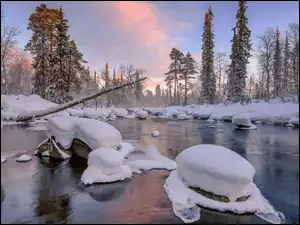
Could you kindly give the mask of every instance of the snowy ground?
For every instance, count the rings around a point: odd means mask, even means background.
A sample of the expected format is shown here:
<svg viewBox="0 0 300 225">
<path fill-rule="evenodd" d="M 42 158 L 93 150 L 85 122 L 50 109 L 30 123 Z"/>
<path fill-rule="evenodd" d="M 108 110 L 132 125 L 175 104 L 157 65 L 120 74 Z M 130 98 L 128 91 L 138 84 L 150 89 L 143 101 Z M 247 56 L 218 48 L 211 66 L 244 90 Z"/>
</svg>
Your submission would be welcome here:
<svg viewBox="0 0 300 225">
<path fill-rule="evenodd" d="M 179 120 L 194 119 L 208 119 L 209 121 L 220 120 L 231 121 L 234 116 L 238 118 L 240 114 L 249 116 L 249 120 L 253 123 L 257 121 L 270 124 L 287 124 L 299 127 L 299 104 L 289 103 L 291 102 L 284 103 L 277 99 L 272 99 L 269 103 L 264 101 L 253 102 L 249 104 L 242 105 L 238 103 L 234 104 L 203 105 L 175 106 L 160 108 L 148 108 L 140 109 L 134 108 L 126 109 L 110 107 L 110 108 L 71 108 L 45 117 L 45 119 L 58 116 L 67 116 L 91 118 L 97 119 L 105 121 L 112 120 L 119 118 L 133 119 L 137 118 L 146 119 L 147 117 L 165 119 L 175 119 Z M 1 120 L 4 125 L 15 124 L 14 120 L 21 115 L 26 115 L 41 110 L 56 106 L 56 104 L 43 99 L 36 95 L 25 96 L 21 95 L 16 96 L 10 95 L 1 95 Z"/>
</svg>

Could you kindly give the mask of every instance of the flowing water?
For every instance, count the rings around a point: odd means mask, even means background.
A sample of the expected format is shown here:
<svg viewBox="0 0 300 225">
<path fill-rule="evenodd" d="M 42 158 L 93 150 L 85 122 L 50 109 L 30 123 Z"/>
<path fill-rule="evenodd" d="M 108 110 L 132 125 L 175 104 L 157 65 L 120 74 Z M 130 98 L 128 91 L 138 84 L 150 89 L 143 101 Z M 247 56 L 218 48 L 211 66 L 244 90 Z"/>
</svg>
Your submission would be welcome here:
<svg viewBox="0 0 300 225">
<path fill-rule="evenodd" d="M 27 128 L 20 126 L 4 126 L 1 132 L 1 154 L 8 157 L 8 161 L 1 165 L 1 223 L 160 223 L 184 223 L 175 216 L 163 186 L 169 172 L 161 170 L 154 170 L 135 176 L 130 180 L 108 184 L 102 184 L 85 187 L 80 182 L 81 175 L 86 167 L 85 161 L 73 156 L 70 161 L 62 162 L 54 162 L 47 159 L 41 160 L 35 157 L 29 163 L 16 163 L 15 158 L 21 154 L 32 154 L 37 145 L 45 138 L 45 133 L 41 131 L 25 130 Z M 119 130 L 125 140 L 139 139 L 143 136 L 148 136 L 153 144 L 166 156 L 173 159 L 183 150 L 193 145 L 200 144 L 216 144 L 232 149 L 252 163 L 256 170 L 254 181 L 263 194 L 276 209 L 284 213 L 287 223 L 299 223 L 299 130 L 288 127 L 258 124 L 258 129 L 249 131 L 234 130 L 231 123 L 214 122 L 215 128 L 210 128 L 212 122 L 202 121 L 183 121 L 145 120 L 124 119 L 109 122 Z M 252 215 L 244 215 L 240 216 L 228 213 L 222 213 L 206 209 L 201 209 L 201 219 L 195 223 L 236 223 L 267 223 Z M 149 136 L 153 130 L 159 130 L 162 136 L 155 138 Z"/>
</svg>

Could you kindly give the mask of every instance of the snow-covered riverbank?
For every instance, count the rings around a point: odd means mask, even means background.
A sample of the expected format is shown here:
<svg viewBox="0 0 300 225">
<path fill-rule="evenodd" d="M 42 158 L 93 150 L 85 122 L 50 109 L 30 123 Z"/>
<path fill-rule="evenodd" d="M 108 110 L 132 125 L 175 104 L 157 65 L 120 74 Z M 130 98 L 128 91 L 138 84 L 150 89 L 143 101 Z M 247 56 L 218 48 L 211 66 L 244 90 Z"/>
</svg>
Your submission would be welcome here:
<svg viewBox="0 0 300 225">
<path fill-rule="evenodd" d="M 75 108 L 70 108 L 66 110 L 46 116 L 45 119 L 55 116 L 70 116 L 92 118 L 102 120 L 104 121 L 113 120 L 117 118 L 136 119 L 143 118 L 141 119 L 152 118 L 186 120 L 193 119 L 206 119 L 210 121 L 215 121 L 219 120 L 224 121 L 231 121 L 233 116 L 240 114 L 247 115 L 252 123 L 285 124 L 289 124 L 289 126 L 299 126 L 299 104 L 288 102 L 284 103 L 277 99 L 273 99 L 268 102 L 262 101 L 253 102 L 249 104 L 242 105 L 239 103 L 232 104 L 202 105 L 173 106 L 162 108 L 129 108 L 125 109 L 112 107 L 108 108 L 83 108 L 82 105 Z M 19 115 L 29 114 L 55 106 L 56 104 L 48 101 L 36 95 L 25 96 L 21 95 L 16 96 L 12 95 L 1 95 L 1 120 L 3 124 L 16 124 L 13 122 Z"/>
</svg>

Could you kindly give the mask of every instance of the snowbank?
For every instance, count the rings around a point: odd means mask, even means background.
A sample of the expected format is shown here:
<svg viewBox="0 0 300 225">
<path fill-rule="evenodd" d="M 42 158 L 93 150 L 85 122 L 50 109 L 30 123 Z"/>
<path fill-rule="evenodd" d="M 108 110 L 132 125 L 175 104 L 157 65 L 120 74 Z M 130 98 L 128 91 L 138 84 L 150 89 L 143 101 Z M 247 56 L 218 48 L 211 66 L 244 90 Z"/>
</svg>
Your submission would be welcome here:
<svg viewBox="0 0 300 225">
<path fill-rule="evenodd" d="M 120 132 L 108 123 L 97 120 L 88 119 L 86 118 L 64 117 L 54 117 L 50 119 L 47 125 L 48 129 L 46 131 L 48 137 L 54 136 L 56 141 L 60 143 L 63 148 L 68 149 L 70 148 L 74 138 L 80 139 L 92 149 L 96 149 L 102 147 L 111 147 L 115 148 L 119 146 L 121 142 L 122 138 Z"/>
<path fill-rule="evenodd" d="M 294 117 L 290 119 L 288 123 L 293 125 L 297 127 L 299 127 L 299 117 Z"/>
<path fill-rule="evenodd" d="M 22 115 L 27 115 L 37 111 L 48 109 L 56 106 L 58 105 L 54 103 L 46 100 L 37 95 L 31 95 L 27 96 L 21 95 L 1 95 L 1 117 L 6 120 L 11 119 L 16 119 L 17 116 Z M 49 118 L 55 116 L 69 116 L 70 114 L 65 110 L 60 112 L 59 112 L 46 116 L 45 117 L 45 118 Z"/>
<path fill-rule="evenodd" d="M 177 165 L 177 170 L 171 172 L 164 185 L 165 190 L 173 206 L 174 213 L 185 222 L 193 222 L 200 219 L 200 209 L 197 205 L 223 212 L 228 211 L 239 214 L 248 213 L 254 213 L 261 218 L 272 223 L 284 223 L 284 218 L 283 214 L 275 210 L 262 195 L 260 191 L 253 182 L 253 177 L 255 173 L 254 167 L 246 160 L 234 152 L 221 146 L 211 145 L 197 145 L 187 149 L 179 154 L 176 159 Z M 197 192 L 192 187 L 213 194 L 213 196 L 220 196 L 227 197 L 228 201 L 215 200 L 215 198 L 207 197 Z M 244 196 L 243 201 L 237 200 Z"/>
<path fill-rule="evenodd" d="M 69 108 L 67 109 L 66 109 L 68 113 L 72 116 L 83 117 L 83 110 L 73 108 Z"/>
</svg>

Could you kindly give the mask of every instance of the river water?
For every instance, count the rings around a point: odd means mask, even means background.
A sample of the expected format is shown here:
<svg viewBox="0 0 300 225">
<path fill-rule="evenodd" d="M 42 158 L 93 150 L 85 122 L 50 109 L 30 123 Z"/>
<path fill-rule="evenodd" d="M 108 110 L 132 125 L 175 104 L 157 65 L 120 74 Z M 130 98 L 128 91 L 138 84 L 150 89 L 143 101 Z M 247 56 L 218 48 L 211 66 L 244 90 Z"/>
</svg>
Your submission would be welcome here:
<svg viewBox="0 0 300 225">
<path fill-rule="evenodd" d="M 28 130 L 21 126 L 4 126 L 1 135 L 1 154 L 9 157 L 7 162 L 1 165 L 1 223 L 160 223 L 184 223 L 175 216 L 163 186 L 169 172 L 162 170 L 154 170 L 133 176 L 132 180 L 107 184 L 102 184 L 85 187 L 80 182 L 81 175 L 86 167 L 85 162 L 75 156 L 69 161 L 59 163 L 45 159 L 41 160 L 33 156 L 33 160 L 27 163 L 16 163 L 15 158 L 21 153 L 32 154 L 37 145 L 45 138 L 44 132 Z M 173 159 L 184 149 L 197 144 L 216 144 L 232 149 L 252 163 L 256 170 L 254 181 L 263 194 L 276 209 L 284 213 L 287 223 L 299 223 L 299 130 L 289 127 L 258 124 L 258 129 L 249 131 L 234 130 L 231 123 L 199 121 L 200 120 L 184 121 L 144 120 L 125 119 L 109 122 L 119 130 L 125 140 L 139 139 L 143 136 L 149 136 L 153 130 L 160 130 L 161 136 L 157 138 L 151 138 L 151 142 L 166 156 Z M 219 223 L 226 224 L 263 223 L 267 223 L 253 215 L 244 215 L 240 216 L 227 213 L 222 213 L 206 209 L 201 209 L 201 219 L 195 223 Z M 216 128 L 209 128 L 213 123 Z"/>
</svg>

